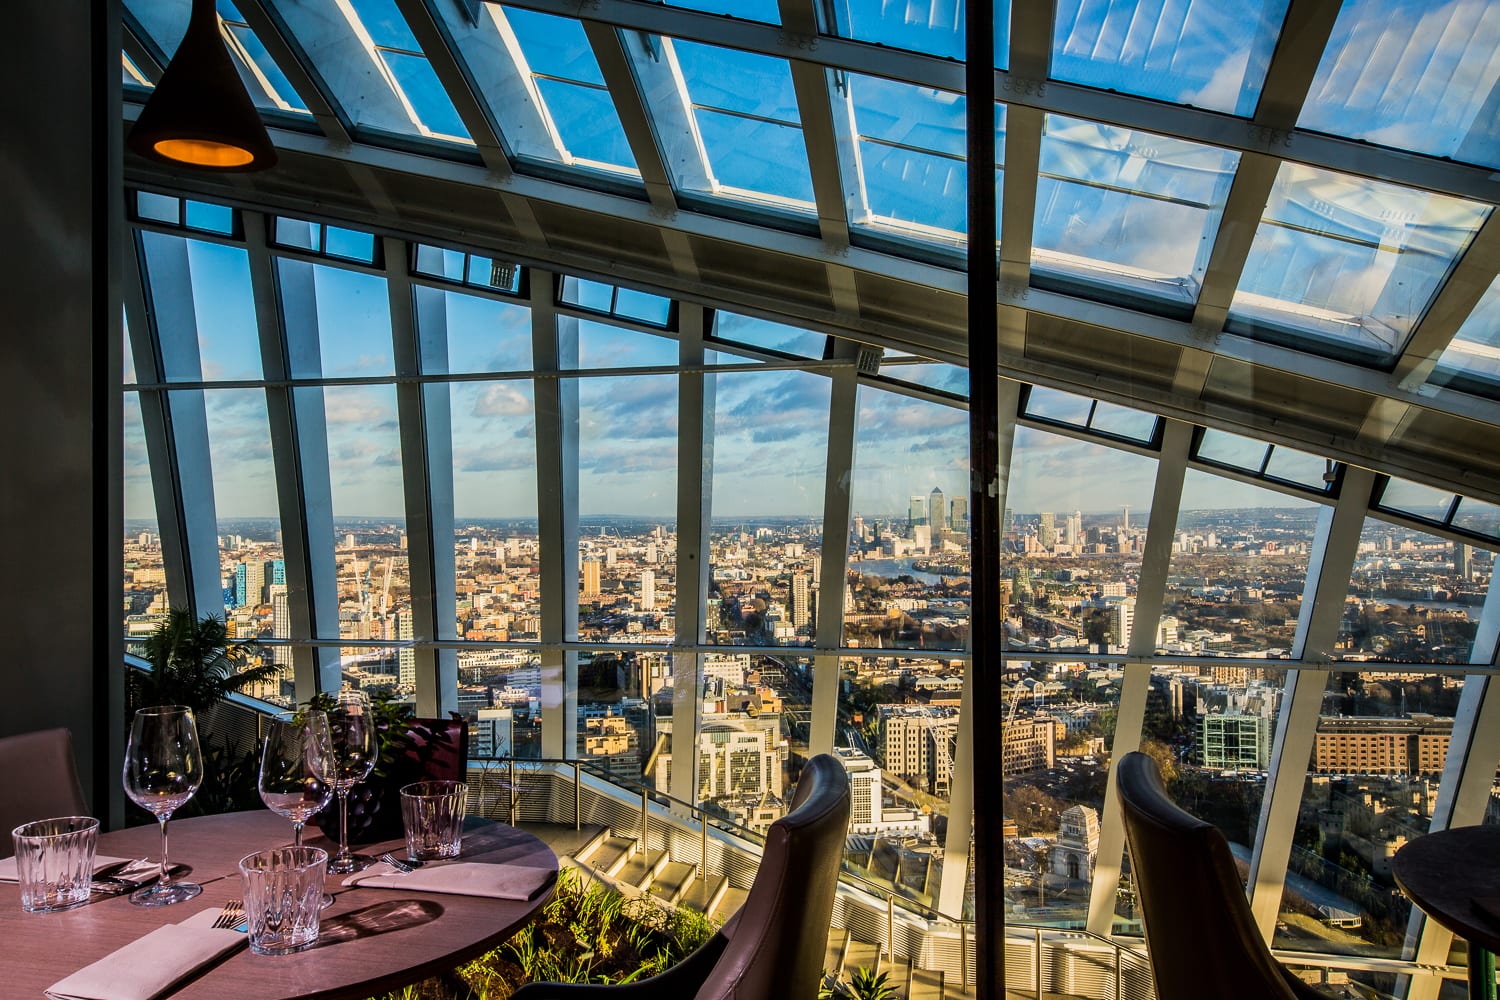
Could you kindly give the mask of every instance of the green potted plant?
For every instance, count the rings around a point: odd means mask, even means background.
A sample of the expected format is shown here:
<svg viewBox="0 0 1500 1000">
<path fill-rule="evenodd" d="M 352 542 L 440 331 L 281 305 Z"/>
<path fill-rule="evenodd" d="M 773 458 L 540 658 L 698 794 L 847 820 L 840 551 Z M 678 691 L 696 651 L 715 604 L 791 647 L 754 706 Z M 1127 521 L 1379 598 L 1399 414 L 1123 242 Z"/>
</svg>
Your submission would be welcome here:
<svg viewBox="0 0 1500 1000">
<path fill-rule="evenodd" d="M 250 664 L 255 642 L 232 640 L 224 620 L 211 614 L 196 620 L 189 608 L 172 608 L 143 644 L 143 655 L 152 665 L 152 671 L 127 671 L 127 703 L 129 710 L 158 705 L 187 705 L 198 719 L 206 779 L 182 814 L 223 812 L 252 807 L 258 803 L 256 788 L 259 746 L 240 748 L 217 738 L 208 715 L 225 696 L 277 676 L 281 668 L 274 664 Z"/>
</svg>

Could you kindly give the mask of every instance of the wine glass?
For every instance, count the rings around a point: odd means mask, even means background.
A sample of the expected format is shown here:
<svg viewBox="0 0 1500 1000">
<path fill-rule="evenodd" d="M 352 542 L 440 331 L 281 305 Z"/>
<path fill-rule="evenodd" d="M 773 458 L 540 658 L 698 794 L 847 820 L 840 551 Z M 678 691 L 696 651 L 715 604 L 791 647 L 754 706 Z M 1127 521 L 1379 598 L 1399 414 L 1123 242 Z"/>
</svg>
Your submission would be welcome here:
<svg viewBox="0 0 1500 1000">
<path fill-rule="evenodd" d="M 332 753 L 323 760 L 318 776 L 333 788 L 338 798 L 340 810 L 340 841 L 338 854 L 328 863 L 327 871 L 332 874 L 348 874 L 362 870 L 373 862 L 370 857 L 350 853 L 348 845 L 347 797 L 351 788 L 369 775 L 373 768 L 378 754 L 375 716 L 370 700 L 364 692 L 347 688 L 339 693 L 335 707 L 328 714 Z"/>
<path fill-rule="evenodd" d="M 300 712 L 280 712 L 268 719 L 259 776 L 259 794 L 266 806 L 293 822 L 294 847 L 301 847 L 304 823 L 328 804 L 333 795 L 333 787 L 319 777 L 327 770 L 326 762 L 333 752 L 328 718 L 325 712 L 311 710 Z"/>
<path fill-rule="evenodd" d="M 334 794 L 332 785 L 320 777 L 328 768 L 327 762 L 333 753 L 328 717 L 323 711 L 308 710 L 299 712 L 280 712 L 271 717 L 267 723 L 258 781 L 259 794 L 267 807 L 290 820 L 293 826 L 295 848 L 302 847 L 302 831 L 307 820 L 327 806 Z M 324 892 L 322 906 L 327 907 L 334 903 L 332 895 Z"/>
<path fill-rule="evenodd" d="M 203 763 L 193 712 L 189 707 L 179 705 L 142 708 L 136 712 L 132 722 L 125 758 L 123 781 L 126 792 L 133 801 L 156 816 L 160 827 L 162 848 L 159 877 L 154 883 L 136 890 L 129 898 L 132 903 L 151 906 L 177 903 L 196 897 L 203 890 L 197 883 L 172 881 L 168 856 L 167 822 L 174 811 L 191 799 L 203 781 Z"/>
</svg>

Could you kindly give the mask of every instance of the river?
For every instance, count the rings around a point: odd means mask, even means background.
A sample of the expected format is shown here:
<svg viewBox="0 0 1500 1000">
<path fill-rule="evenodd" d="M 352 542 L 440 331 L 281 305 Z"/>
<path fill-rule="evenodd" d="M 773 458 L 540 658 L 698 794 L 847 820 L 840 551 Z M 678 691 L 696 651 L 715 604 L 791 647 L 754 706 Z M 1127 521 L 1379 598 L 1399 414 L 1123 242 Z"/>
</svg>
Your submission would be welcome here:
<svg viewBox="0 0 1500 1000">
<path fill-rule="evenodd" d="M 926 585 L 936 585 L 944 580 L 942 575 L 915 570 L 912 565 L 915 560 L 911 558 L 897 559 L 868 559 L 849 562 L 849 569 L 856 572 L 887 578 L 894 578 L 905 574 Z"/>
</svg>

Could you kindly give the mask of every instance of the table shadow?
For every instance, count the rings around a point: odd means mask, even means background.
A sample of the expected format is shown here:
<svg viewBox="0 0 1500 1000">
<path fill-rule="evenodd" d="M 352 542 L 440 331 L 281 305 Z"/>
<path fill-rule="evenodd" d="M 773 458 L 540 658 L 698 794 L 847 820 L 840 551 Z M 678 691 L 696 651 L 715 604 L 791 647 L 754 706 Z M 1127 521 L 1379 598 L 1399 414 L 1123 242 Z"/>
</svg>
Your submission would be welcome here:
<svg viewBox="0 0 1500 1000">
<path fill-rule="evenodd" d="M 367 938 L 423 925 L 436 920 L 445 911 L 441 904 L 430 900 L 407 900 L 384 901 L 321 920 L 315 949 L 347 941 Z"/>
</svg>

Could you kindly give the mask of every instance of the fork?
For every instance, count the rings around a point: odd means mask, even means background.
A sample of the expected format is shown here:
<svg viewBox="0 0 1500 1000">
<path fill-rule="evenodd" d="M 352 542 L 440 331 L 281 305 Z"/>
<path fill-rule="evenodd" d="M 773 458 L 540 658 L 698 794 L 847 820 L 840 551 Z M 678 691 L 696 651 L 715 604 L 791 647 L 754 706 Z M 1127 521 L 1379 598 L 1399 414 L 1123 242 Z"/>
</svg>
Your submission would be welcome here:
<svg viewBox="0 0 1500 1000">
<path fill-rule="evenodd" d="M 386 852 L 378 856 L 378 860 L 383 862 L 389 865 L 401 874 L 408 874 L 414 871 L 422 862 L 417 862 L 407 861 L 399 859 L 389 852 Z"/>
<path fill-rule="evenodd" d="M 225 902 L 211 926 L 216 929 L 233 929 L 245 921 L 245 910 L 243 901 L 239 899 L 232 899 Z"/>
</svg>

